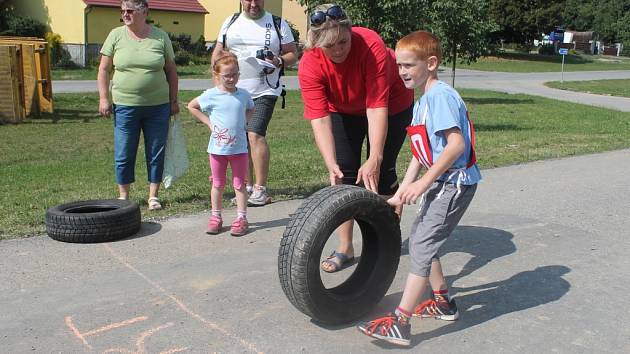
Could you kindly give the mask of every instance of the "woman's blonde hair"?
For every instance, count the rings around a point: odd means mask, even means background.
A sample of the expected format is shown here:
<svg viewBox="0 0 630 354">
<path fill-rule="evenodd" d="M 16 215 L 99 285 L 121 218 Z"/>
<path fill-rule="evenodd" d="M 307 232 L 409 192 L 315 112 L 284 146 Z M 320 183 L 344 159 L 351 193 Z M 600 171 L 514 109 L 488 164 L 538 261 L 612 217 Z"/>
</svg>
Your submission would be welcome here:
<svg viewBox="0 0 630 354">
<path fill-rule="evenodd" d="M 322 24 L 317 26 L 311 25 L 307 33 L 305 48 L 307 50 L 320 47 L 325 47 L 334 44 L 339 37 L 342 30 L 352 31 L 352 22 L 350 17 L 347 14 L 345 19 L 334 20 L 328 17 L 326 19 Z M 331 7 L 339 5 L 334 4 L 323 4 L 316 7 L 312 12 L 319 11 L 326 12 Z"/>
<path fill-rule="evenodd" d="M 230 52 L 225 52 L 225 54 L 223 54 L 215 60 L 213 64 L 212 65 L 212 72 L 215 74 L 219 74 L 221 67 L 229 65 L 234 65 L 238 68 L 239 68 L 237 56 L 234 54 Z"/>
</svg>

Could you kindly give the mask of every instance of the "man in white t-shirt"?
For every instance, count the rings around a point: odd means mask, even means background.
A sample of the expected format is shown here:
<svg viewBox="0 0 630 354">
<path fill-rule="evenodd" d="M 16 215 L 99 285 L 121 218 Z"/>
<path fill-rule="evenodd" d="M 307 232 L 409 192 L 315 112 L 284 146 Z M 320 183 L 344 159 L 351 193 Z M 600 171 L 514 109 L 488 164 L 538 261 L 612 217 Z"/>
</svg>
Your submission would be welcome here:
<svg viewBox="0 0 630 354">
<path fill-rule="evenodd" d="M 251 161 L 254 174 L 254 185 L 247 204 L 253 206 L 261 206 L 272 202 L 266 189 L 269 167 L 270 153 L 266 138 L 266 131 L 274 109 L 276 101 L 282 90 L 279 80 L 280 68 L 294 64 L 297 60 L 297 48 L 290 28 L 284 19 L 280 19 L 279 38 L 272 14 L 264 10 L 264 0 L 240 0 L 242 11 L 237 18 L 229 17 L 225 20 L 220 30 L 212 57 L 212 62 L 222 55 L 224 51 L 229 51 L 235 54 L 239 60 L 240 76 L 237 86 L 248 91 L 254 100 L 255 105 L 253 117 L 248 123 L 247 127 Z M 273 52 L 273 59 L 267 56 L 264 60 L 258 61 L 256 55 L 259 50 Z"/>
</svg>

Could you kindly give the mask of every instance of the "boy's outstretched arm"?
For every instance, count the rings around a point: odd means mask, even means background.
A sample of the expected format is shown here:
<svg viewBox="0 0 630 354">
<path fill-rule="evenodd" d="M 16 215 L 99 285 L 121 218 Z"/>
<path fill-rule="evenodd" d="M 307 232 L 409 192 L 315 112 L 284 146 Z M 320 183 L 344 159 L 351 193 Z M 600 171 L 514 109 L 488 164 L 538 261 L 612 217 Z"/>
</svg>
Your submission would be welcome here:
<svg viewBox="0 0 630 354">
<path fill-rule="evenodd" d="M 387 201 L 390 205 L 395 207 L 402 206 L 402 201 L 400 198 L 401 193 L 412 183 L 415 181 L 421 171 L 422 165 L 416 158 L 412 156 L 408 167 L 404 177 L 398 189 L 394 195 L 389 199 Z"/>
<path fill-rule="evenodd" d="M 417 200 L 431 185 L 435 181 L 450 168 L 453 164 L 465 151 L 465 141 L 460 129 L 456 127 L 442 131 L 446 138 L 447 143 L 443 151 L 438 159 L 420 179 L 410 184 L 405 188 L 401 187 L 398 194 L 402 203 L 409 204 L 414 204 Z"/>
</svg>

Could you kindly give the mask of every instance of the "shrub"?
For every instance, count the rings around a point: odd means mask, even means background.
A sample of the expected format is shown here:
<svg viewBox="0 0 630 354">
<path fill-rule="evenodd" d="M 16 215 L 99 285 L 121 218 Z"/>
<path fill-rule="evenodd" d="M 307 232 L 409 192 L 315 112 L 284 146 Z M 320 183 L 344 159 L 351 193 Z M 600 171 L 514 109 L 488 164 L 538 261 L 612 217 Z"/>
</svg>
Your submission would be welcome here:
<svg viewBox="0 0 630 354">
<path fill-rule="evenodd" d="M 297 46 L 297 52 L 298 58 L 302 58 L 301 57 L 303 53 L 303 47 L 300 42 L 300 34 L 295 25 L 289 21 L 285 19 L 285 20 L 290 28 L 296 44 Z"/>
<path fill-rule="evenodd" d="M 544 44 L 538 49 L 538 53 L 542 55 L 554 55 L 555 53 L 555 46 L 552 44 Z"/>
<path fill-rule="evenodd" d="M 201 56 L 196 55 L 192 56 L 191 60 L 192 64 L 199 65 L 209 65 L 210 59 L 210 55 L 209 53 Z"/>
<path fill-rule="evenodd" d="M 5 26 L 0 33 L 0 35 L 4 35 L 28 37 L 33 37 L 44 38 L 46 31 L 46 25 L 30 17 L 12 14 L 6 17 Z"/>
<path fill-rule="evenodd" d="M 188 65 L 192 59 L 192 55 L 186 51 L 182 50 L 175 52 L 174 62 L 175 60 L 176 65 L 183 66 Z"/>
<path fill-rule="evenodd" d="M 78 66 L 72 59 L 70 54 L 65 48 L 61 48 L 61 53 L 59 61 L 54 66 L 54 67 L 59 68 L 70 69 L 74 69 L 78 68 Z"/>
<path fill-rule="evenodd" d="M 190 35 L 182 34 L 176 35 L 169 33 L 169 37 L 171 40 L 173 47 L 174 52 L 185 51 L 190 52 L 192 48 L 191 43 L 191 37 Z"/>
<path fill-rule="evenodd" d="M 515 49 L 520 52 L 529 53 L 530 53 L 533 48 L 533 43 L 519 43 L 521 44 L 517 44 Z"/>
<path fill-rule="evenodd" d="M 205 45 L 205 39 L 202 34 L 197 41 L 193 43 L 190 35 L 184 34 L 176 35 L 169 33 L 169 37 L 171 40 L 175 54 L 175 61 L 177 65 L 187 65 L 191 63 L 200 64 L 208 64 L 208 60 L 209 53 Z"/>
<path fill-rule="evenodd" d="M 61 43 L 63 42 L 62 37 L 58 34 L 52 32 L 48 32 L 45 34 L 45 38 L 48 44 L 49 53 L 50 61 L 51 65 L 56 65 L 60 61 L 62 54 L 63 49 Z"/>
<path fill-rule="evenodd" d="M 207 49 L 206 46 L 206 42 L 205 38 L 202 34 L 194 44 L 192 44 L 191 53 L 195 56 L 203 57 L 209 54 Z"/>
</svg>

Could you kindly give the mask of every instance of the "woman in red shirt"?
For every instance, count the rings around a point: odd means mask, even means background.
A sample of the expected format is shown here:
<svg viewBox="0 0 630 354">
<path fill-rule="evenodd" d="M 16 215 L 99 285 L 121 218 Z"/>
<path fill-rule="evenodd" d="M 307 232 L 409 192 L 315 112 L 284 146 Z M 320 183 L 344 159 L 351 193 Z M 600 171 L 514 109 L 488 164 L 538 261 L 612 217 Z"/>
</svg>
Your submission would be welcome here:
<svg viewBox="0 0 630 354">
<path fill-rule="evenodd" d="M 413 91 L 406 88 L 399 76 L 393 50 L 386 47 L 379 35 L 370 29 L 352 26 L 351 20 L 340 6 L 331 4 L 317 6 L 310 17 L 310 27 L 307 34 L 306 51 L 300 61 L 298 75 L 304 106 L 304 117 L 310 120 L 316 142 L 329 173 L 331 185 L 340 184 L 362 184 L 369 190 L 384 196 L 393 195 L 398 187 L 396 171 L 396 159 L 406 136 L 405 129 L 412 119 Z M 321 266 L 325 272 L 336 272 L 355 257 L 352 241 L 353 221 L 347 221 L 339 227 L 340 244 L 333 253 Z M 368 158 L 361 164 L 361 149 L 366 136 L 368 140 Z"/>
</svg>

